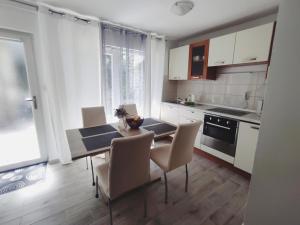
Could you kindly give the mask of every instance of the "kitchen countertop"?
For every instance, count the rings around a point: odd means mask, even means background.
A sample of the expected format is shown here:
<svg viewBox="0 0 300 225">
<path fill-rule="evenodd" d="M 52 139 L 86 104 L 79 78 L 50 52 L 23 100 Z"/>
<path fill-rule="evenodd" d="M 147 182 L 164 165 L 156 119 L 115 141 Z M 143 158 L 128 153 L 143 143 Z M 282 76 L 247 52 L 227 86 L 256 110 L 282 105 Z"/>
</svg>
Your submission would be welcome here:
<svg viewBox="0 0 300 225">
<path fill-rule="evenodd" d="M 187 107 L 197 109 L 204 111 L 205 111 L 205 113 L 211 114 L 218 115 L 235 119 L 246 122 L 255 123 L 260 124 L 261 123 L 260 118 L 261 117 L 252 111 L 248 111 L 234 108 L 216 105 L 202 104 L 196 104 L 192 106 L 180 104 L 175 101 L 165 101 L 162 103 L 174 104 L 178 106 Z M 209 109 L 216 108 L 216 107 L 235 110 L 248 112 L 249 113 L 241 116 L 239 116 L 223 113 L 210 111 L 206 111 Z"/>
</svg>

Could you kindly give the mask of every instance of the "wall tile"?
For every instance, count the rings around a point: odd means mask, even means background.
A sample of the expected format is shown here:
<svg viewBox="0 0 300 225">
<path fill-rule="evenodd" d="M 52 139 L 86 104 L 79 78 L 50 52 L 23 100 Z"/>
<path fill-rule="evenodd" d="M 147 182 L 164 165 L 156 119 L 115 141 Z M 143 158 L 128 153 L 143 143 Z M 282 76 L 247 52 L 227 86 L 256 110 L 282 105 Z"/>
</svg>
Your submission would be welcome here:
<svg viewBox="0 0 300 225">
<path fill-rule="evenodd" d="M 267 74 L 264 73 L 259 73 L 258 72 L 257 77 L 256 85 L 261 85 L 266 83 L 265 75 Z"/>
<path fill-rule="evenodd" d="M 264 67 L 259 67 L 255 67 L 252 72 L 244 72 L 245 70 L 250 71 L 251 67 L 231 68 L 220 72 L 225 72 L 218 74 L 216 80 L 180 81 L 177 82 L 177 96 L 182 98 L 186 98 L 190 94 L 194 94 L 197 102 L 208 103 L 219 105 L 225 105 L 233 107 L 243 108 L 247 108 L 252 110 L 256 110 L 256 105 L 257 99 L 263 99 L 266 87 L 265 72 L 261 72 Z M 247 92 L 249 94 L 249 98 L 247 101 L 244 97 Z"/>
<path fill-rule="evenodd" d="M 257 75 L 253 73 L 239 73 L 235 74 L 228 74 L 228 84 L 239 85 L 255 85 L 257 80 Z"/>
<path fill-rule="evenodd" d="M 258 97 L 264 98 L 266 87 L 267 86 L 263 84 L 261 85 L 256 86 L 256 89 L 255 96 Z"/>
</svg>

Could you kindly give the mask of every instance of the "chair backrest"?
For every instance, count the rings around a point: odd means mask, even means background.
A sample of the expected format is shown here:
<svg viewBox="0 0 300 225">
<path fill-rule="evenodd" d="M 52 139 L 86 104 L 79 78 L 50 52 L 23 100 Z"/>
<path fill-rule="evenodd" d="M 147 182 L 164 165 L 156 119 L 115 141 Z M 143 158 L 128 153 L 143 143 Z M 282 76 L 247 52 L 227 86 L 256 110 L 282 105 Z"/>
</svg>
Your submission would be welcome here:
<svg viewBox="0 0 300 225">
<path fill-rule="evenodd" d="M 98 106 L 96 107 L 86 107 L 81 109 L 82 113 L 83 127 L 90 127 L 102 125 L 106 124 L 106 120 L 105 111 L 103 106 Z"/>
<path fill-rule="evenodd" d="M 108 187 L 110 198 L 114 199 L 118 197 L 124 193 L 134 189 L 149 182 L 150 178 L 150 151 L 152 140 L 153 142 L 154 134 L 155 133 L 149 132 L 148 133 L 130 137 L 120 138 L 113 139 L 111 146 L 111 154 L 109 164 L 109 182 Z"/>
<path fill-rule="evenodd" d="M 120 106 L 123 107 L 129 115 L 138 115 L 137 108 L 136 109 L 136 104 L 124 104 Z"/>
<path fill-rule="evenodd" d="M 193 148 L 195 140 L 201 124 L 202 122 L 200 121 L 196 121 L 198 122 L 194 122 L 186 124 L 180 124 L 178 127 L 173 139 L 171 146 L 171 151 L 169 160 L 168 164 L 169 170 L 171 170 L 186 164 L 190 162 L 192 160 Z"/>
</svg>

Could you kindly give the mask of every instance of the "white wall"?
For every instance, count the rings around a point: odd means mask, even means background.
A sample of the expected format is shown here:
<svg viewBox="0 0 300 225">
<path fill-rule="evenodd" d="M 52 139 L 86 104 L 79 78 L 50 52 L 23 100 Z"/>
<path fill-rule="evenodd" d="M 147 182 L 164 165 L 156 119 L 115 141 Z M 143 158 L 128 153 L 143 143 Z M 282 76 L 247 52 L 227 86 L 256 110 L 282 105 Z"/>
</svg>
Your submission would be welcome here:
<svg viewBox="0 0 300 225">
<path fill-rule="evenodd" d="M 246 210 L 245 225 L 300 225 L 300 219 L 300 152 L 300 88 L 299 90 L 300 78 L 299 64 L 300 60 L 300 12 L 300 0 L 281 0 L 280 6 L 272 60 L 270 69 L 270 73 L 265 101 L 265 105 L 262 117 L 262 121 L 251 184 L 248 205 Z"/>
<path fill-rule="evenodd" d="M 32 33 L 34 35 L 38 34 L 37 33 L 37 13 L 35 9 L 31 7 L 22 6 L 22 7 L 18 4 L 11 3 L 8 1 L 3 0 L 0 4 L 0 28 L 13 30 L 20 31 L 28 33 Z"/>
</svg>

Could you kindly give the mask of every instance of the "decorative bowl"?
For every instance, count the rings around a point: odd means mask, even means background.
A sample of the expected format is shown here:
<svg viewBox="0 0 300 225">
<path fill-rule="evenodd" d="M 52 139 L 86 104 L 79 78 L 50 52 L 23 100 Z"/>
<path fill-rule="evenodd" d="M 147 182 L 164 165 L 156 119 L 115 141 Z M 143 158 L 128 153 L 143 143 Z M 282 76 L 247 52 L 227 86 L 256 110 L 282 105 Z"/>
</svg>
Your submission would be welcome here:
<svg viewBox="0 0 300 225">
<path fill-rule="evenodd" d="M 132 117 L 126 117 L 126 121 L 130 128 L 133 129 L 139 129 L 139 128 L 142 124 L 144 120 L 145 119 L 138 117 L 140 116 L 136 116 Z"/>
</svg>

